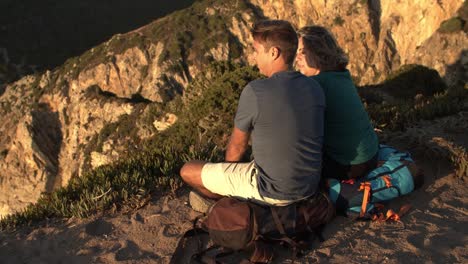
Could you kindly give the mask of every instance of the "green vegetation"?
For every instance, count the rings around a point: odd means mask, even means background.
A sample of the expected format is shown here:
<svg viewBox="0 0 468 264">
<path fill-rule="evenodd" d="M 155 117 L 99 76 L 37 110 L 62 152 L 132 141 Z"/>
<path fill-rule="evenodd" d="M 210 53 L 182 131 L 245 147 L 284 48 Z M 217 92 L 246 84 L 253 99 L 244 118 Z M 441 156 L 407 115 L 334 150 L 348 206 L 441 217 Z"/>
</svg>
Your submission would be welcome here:
<svg viewBox="0 0 468 264">
<path fill-rule="evenodd" d="M 179 169 L 185 160 L 201 156 L 210 157 L 197 149 L 181 154 L 168 147 L 151 152 L 132 156 L 121 162 L 108 166 L 101 167 L 78 178 L 73 178 L 67 186 L 49 194 L 43 194 L 36 204 L 29 206 L 21 212 L 8 216 L 1 220 L 0 227 L 3 230 L 53 217 L 86 217 L 97 211 L 113 208 L 118 209 L 123 206 L 133 208 L 140 206 L 152 191 L 158 190 L 160 192 L 176 189 L 182 184 L 177 176 Z"/>
<path fill-rule="evenodd" d="M 247 9 L 247 5 L 242 0 L 240 5 L 236 6 L 231 1 L 217 1 L 211 0 L 196 3 L 189 8 L 176 12 L 141 32 L 153 41 L 162 41 L 165 45 L 164 53 L 159 57 L 159 65 L 169 61 L 174 64 L 169 68 L 173 73 L 177 72 L 186 71 L 188 64 L 198 66 L 205 65 L 214 59 L 210 56 L 205 56 L 210 49 L 215 48 L 220 44 L 229 46 L 229 59 L 235 59 L 240 57 L 242 53 L 242 47 L 238 40 L 234 36 L 229 33 L 228 27 L 232 18 Z M 177 31 L 173 32 L 172 28 L 177 28 Z"/>
<path fill-rule="evenodd" d="M 464 21 L 459 17 L 453 17 L 449 19 L 442 22 L 438 30 L 439 32 L 444 33 L 454 33 L 462 30 L 464 26 L 465 21 Z"/>
<path fill-rule="evenodd" d="M 448 89 L 445 84 L 436 71 L 420 65 L 405 65 L 393 73 L 380 85 L 369 86 L 360 88 L 359 92 L 363 100 L 369 114 L 376 128 L 388 130 L 402 130 L 419 120 L 429 120 L 449 115 L 454 114 L 466 108 L 464 103 L 468 97 L 468 91 L 462 87 L 452 87 Z M 385 96 L 390 97 L 390 100 L 384 100 Z"/>
<path fill-rule="evenodd" d="M 142 205 L 153 192 L 162 193 L 179 188 L 182 184 L 177 173 L 185 161 L 195 159 L 218 161 L 222 160 L 225 140 L 222 135 L 229 133 L 232 126 L 232 121 L 238 98 L 243 87 L 251 80 L 260 76 L 253 68 L 227 62 L 213 64 L 207 68 L 205 74 L 196 79 L 187 90 L 192 91 L 186 96 L 177 98 L 166 108 L 181 117 L 177 123 L 148 142 L 143 150 L 133 151 L 125 158 L 114 164 L 103 166 L 85 173 L 81 177 L 72 179 L 68 186 L 57 190 L 50 194 L 43 194 L 36 204 L 30 205 L 21 212 L 8 216 L 0 221 L 0 230 L 13 229 L 20 225 L 31 224 L 52 217 L 64 218 L 69 217 L 86 217 L 98 211 L 113 209 L 134 208 Z M 123 116 L 124 121 L 107 126 L 89 143 L 97 145 L 111 135 L 113 130 L 119 130 L 123 122 L 132 118 Z M 196 126 L 207 117 L 212 117 L 216 120 L 211 127 Z M 193 95 L 200 92 L 199 96 Z"/>
<path fill-rule="evenodd" d="M 217 62 L 211 64 L 205 73 L 200 75 L 186 90 L 186 94 L 172 101 L 167 108 L 168 112 L 175 113 L 179 118 L 177 123 L 150 141 L 149 148 L 156 148 L 161 145 L 165 144 L 181 150 L 193 145 L 212 142 L 223 148 L 226 141 L 226 136 L 230 134 L 233 120 L 241 90 L 250 81 L 260 77 L 257 71 L 250 67 L 246 66 L 242 66 L 228 62 Z"/>
<path fill-rule="evenodd" d="M 136 124 L 139 118 L 143 113 L 146 103 L 139 103 L 134 105 L 135 109 L 130 115 L 126 114 L 121 115 L 117 121 L 105 124 L 99 132 L 92 137 L 87 145 L 82 145 L 80 146 L 84 159 L 83 171 L 87 172 L 87 171 L 91 170 L 91 152 L 95 151 L 98 152 L 102 152 L 103 150 L 104 143 L 109 140 L 115 141 L 118 146 L 126 146 L 126 150 L 124 153 L 135 151 L 141 143 L 138 134 L 138 128 Z M 114 100 L 130 101 L 133 99 L 123 99 L 119 98 Z"/>
<path fill-rule="evenodd" d="M 340 16 L 336 16 L 333 20 L 334 25 L 341 26 L 345 23 L 344 19 Z"/>
<path fill-rule="evenodd" d="M 457 113 L 465 108 L 464 103 L 468 98 L 468 91 L 460 89 L 454 89 L 452 90 L 448 90 L 432 97 L 426 98 L 419 102 L 415 102 L 411 100 L 398 100 L 392 103 L 385 102 L 385 101 L 380 104 L 367 104 L 367 110 L 376 128 L 388 130 L 403 130 L 420 120 L 429 120 Z"/>
<path fill-rule="evenodd" d="M 436 70 L 425 67 L 425 66 L 413 64 L 401 66 L 399 69 L 391 73 L 386 79 L 381 87 L 385 92 L 398 99 L 411 99 L 420 94 L 424 96 L 431 96 L 437 93 L 441 93 L 448 88 Z"/>
<path fill-rule="evenodd" d="M 458 32 L 462 30 L 466 33 L 468 32 L 468 1 L 465 0 L 464 2 L 457 12 L 457 16 L 455 16 L 442 22 L 438 30 L 439 32 L 444 33 L 454 33 Z"/>
<path fill-rule="evenodd" d="M 182 76 L 189 76 L 188 64 L 202 68 L 215 60 L 210 54 L 210 50 L 215 49 L 220 45 L 228 47 L 228 60 L 234 60 L 241 57 L 243 48 L 238 39 L 227 30 L 233 18 L 249 9 L 245 0 L 241 0 L 234 3 L 230 1 L 222 1 L 208 0 L 194 3 L 191 7 L 176 12 L 136 31 L 116 35 L 106 42 L 91 49 L 79 56 L 68 59 L 59 69 L 59 74 L 66 75 L 76 78 L 81 71 L 94 67 L 101 63 L 112 63 L 115 59 L 115 54 L 122 54 L 125 50 L 136 47 L 146 51 L 151 44 L 161 43 L 165 47 L 159 56 L 158 65 L 164 65 L 167 75 L 161 79 L 168 85 L 172 84 L 171 76 L 175 74 Z M 144 76 L 148 69 L 143 67 L 141 71 Z M 171 99 L 170 94 L 167 99 Z"/>
</svg>

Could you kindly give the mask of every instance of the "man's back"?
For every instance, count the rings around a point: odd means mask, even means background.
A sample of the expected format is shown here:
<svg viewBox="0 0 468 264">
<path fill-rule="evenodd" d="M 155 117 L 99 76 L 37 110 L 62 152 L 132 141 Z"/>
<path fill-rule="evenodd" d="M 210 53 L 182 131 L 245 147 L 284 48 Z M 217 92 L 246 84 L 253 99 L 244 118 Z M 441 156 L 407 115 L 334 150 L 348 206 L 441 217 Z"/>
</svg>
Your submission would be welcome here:
<svg viewBox="0 0 468 264">
<path fill-rule="evenodd" d="M 230 196 L 278 206 L 290 204 L 314 194 L 317 190 L 321 174 L 324 112 L 325 104 L 323 91 L 317 82 L 297 72 L 291 72 L 298 45 L 297 33 L 289 22 L 281 20 L 263 20 L 254 24 L 251 32 L 253 40 L 253 57 L 260 72 L 269 78 L 251 82 L 245 87 L 240 99 L 234 127 L 226 148 L 225 162 L 213 163 L 202 161 L 190 161 L 181 168 L 181 178 L 205 196 L 216 199 L 222 196 Z M 253 143 L 254 162 L 241 162 L 242 158 L 248 148 L 249 138 Z"/>
<path fill-rule="evenodd" d="M 258 171 L 258 187 L 260 194 L 266 197 L 282 200 L 296 200 L 315 193 L 320 179 L 322 152 L 325 99 L 321 88 L 318 83 L 297 72 L 289 71 L 284 71 L 273 74 L 270 78 L 250 82 L 244 90 L 241 96 L 235 122 L 236 127 L 244 131 L 252 131 L 253 154 Z"/>
</svg>

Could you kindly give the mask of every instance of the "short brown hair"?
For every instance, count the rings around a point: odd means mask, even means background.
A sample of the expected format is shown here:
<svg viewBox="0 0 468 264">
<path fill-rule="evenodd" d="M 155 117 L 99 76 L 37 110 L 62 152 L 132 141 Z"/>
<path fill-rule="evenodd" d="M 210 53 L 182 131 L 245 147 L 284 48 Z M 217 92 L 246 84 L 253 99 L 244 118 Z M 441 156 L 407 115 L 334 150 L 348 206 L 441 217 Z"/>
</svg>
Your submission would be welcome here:
<svg viewBox="0 0 468 264">
<path fill-rule="evenodd" d="M 297 33 L 295 31 L 293 27 L 289 22 L 282 20 L 263 20 L 255 23 L 251 31 L 254 40 L 259 42 L 263 45 L 265 49 L 269 49 L 272 47 L 277 47 L 284 59 L 287 64 L 292 64 L 294 61 L 298 43 Z"/>
<path fill-rule="evenodd" d="M 322 71 L 344 71 L 349 61 L 347 56 L 337 42 L 332 33 L 322 26 L 307 26 L 300 29 L 298 32 L 299 37 L 302 38 L 303 43 L 306 54 L 306 60 L 309 65 Z"/>
</svg>

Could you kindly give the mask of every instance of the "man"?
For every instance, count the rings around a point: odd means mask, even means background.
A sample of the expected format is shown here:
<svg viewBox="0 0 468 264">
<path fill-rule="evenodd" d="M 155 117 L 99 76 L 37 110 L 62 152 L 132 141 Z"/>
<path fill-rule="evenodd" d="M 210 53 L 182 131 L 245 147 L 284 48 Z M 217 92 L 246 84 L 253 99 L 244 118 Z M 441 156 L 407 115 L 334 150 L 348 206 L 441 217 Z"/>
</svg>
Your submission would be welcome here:
<svg viewBox="0 0 468 264">
<path fill-rule="evenodd" d="M 226 163 L 209 163 L 201 161 L 192 161 L 185 164 L 180 173 L 184 181 L 193 187 L 203 196 L 216 199 L 222 196 L 230 196 L 254 201 L 259 203 L 277 205 L 287 205 L 315 194 L 318 188 L 321 172 L 324 112 L 325 103 L 322 89 L 314 80 L 292 70 L 298 39 L 294 29 L 289 22 L 278 20 L 267 20 L 255 24 L 251 32 L 254 40 L 253 44 L 255 60 L 260 72 L 269 78 L 252 81 L 246 86 L 241 94 L 232 132 L 225 156 Z M 250 136 L 252 139 L 253 161 L 248 163 L 240 162 L 247 149 Z"/>
</svg>

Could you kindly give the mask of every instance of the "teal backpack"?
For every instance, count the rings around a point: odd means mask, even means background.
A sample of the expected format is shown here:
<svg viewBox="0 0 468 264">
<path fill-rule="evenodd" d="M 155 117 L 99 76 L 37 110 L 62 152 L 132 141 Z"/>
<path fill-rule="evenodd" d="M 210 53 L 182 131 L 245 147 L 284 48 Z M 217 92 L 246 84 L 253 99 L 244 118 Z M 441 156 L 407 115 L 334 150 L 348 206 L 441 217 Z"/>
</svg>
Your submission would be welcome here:
<svg viewBox="0 0 468 264">
<path fill-rule="evenodd" d="M 380 203 L 387 202 L 395 198 L 409 193 L 422 185 L 423 181 L 422 173 L 415 164 L 409 153 L 399 151 L 387 145 L 379 145 L 378 158 L 379 164 L 377 168 L 373 170 L 361 179 L 340 181 L 336 179 L 327 179 L 328 183 L 330 200 L 336 205 L 337 213 L 354 218 L 372 218 L 378 211 Z"/>
</svg>

